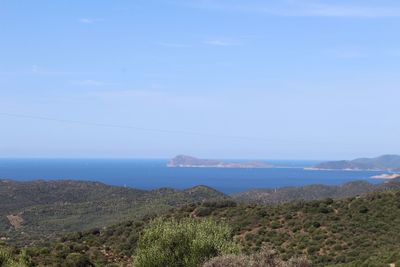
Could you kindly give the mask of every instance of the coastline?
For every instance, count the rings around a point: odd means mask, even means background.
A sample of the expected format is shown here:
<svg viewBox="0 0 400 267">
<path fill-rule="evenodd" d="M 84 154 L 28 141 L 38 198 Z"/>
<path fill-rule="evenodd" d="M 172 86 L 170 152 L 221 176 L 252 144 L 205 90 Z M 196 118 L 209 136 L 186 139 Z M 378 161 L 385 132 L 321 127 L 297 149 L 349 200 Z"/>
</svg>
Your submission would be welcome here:
<svg viewBox="0 0 400 267">
<path fill-rule="evenodd" d="M 391 180 L 400 178 L 400 174 L 384 174 L 380 175 L 372 176 L 370 178 L 374 179 L 378 179 Z"/>
<path fill-rule="evenodd" d="M 305 169 L 303 170 L 316 171 L 341 171 L 358 172 L 362 172 L 366 171 L 371 172 L 385 172 L 385 170 L 373 169 L 329 169 L 321 168 L 307 167 L 302 169 Z"/>
<path fill-rule="evenodd" d="M 271 169 L 276 167 L 267 167 L 243 166 L 233 166 L 215 165 L 209 165 L 211 166 L 205 165 L 167 165 L 167 168 L 213 168 L 224 169 L 222 168 L 229 169 Z"/>
</svg>

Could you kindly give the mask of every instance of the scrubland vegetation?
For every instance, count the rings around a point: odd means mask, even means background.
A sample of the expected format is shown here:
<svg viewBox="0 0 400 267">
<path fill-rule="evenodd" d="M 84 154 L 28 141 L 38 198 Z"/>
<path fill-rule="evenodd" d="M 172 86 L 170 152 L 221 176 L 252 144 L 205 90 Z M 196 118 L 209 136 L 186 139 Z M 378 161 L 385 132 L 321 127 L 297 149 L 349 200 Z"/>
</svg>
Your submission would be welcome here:
<svg viewBox="0 0 400 267">
<path fill-rule="evenodd" d="M 186 190 L 160 189 L 148 191 L 122 187 L 111 186 L 95 182 L 71 181 L 46 181 L 18 182 L 10 180 L 0 180 L 0 238 L 7 238 L 9 243 L 20 246 L 36 244 L 46 241 L 54 240 L 68 233 L 89 230 L 95 228 L 100 228 L 133 219 L 139 220 L 146 216 L 153 216 L 164 213 L 172 208 L 207 199 L 222 199 L 227 198 L 224 194 L 205 186 L 198 186 Z M 10 215 L 17 219 L 18 224 L 10 225 Z"/>
<path fill-rule="evenodd" d="M 277 205 L 252 204 L 235 201 L 209 188 L 198 187 L 187 191 L 176 191 L 167 189 L 152 191 L 153 200 L 148 199 L 147 204 L 164 207 L 151 209 L 147 212 L 122 220 L 117 224 L 106 225 L 107 220 L 101 222 L 102 227 L 93 227 L 88 230 L 74 231 L 41 239 L 27 246 L 6 238 L 2 238 L 8 248 L 3 246 L 1 250 L 1 266 L 140 266 L 249 266 L 253 267 L 272 266 L 287 267 L 298 266 L 324 266 L 351 267 L 400 265 L 400 190 L 388 190 L 340 200 L 327 199 L 310 201 L 298 201 Z M 68 224 L 68 217 L 65 212 L 77 213 L 67 206 L 62 216 L 51 209 L 42 209 L 42 213 L 34 213 L 38 206 L 34 205 L 27 208 L 22 215 L 26 219 L 17 230 L 9 226 L 6 234 L 10 237 L 17 236 L 32 241 L 36 236 L 31 234 L 32 229 L 28 214 L 34 214 L 38 218 L 53 218 L 57 213 L 61 220 L 49 221 L 43 227 L 54 224 L 58 227 Z M 96 208 L 96 201 L 87 201 L 86 205 Z M 118 208 L 125 206 L 116 205 L 113 214 L 118 214 Z M 8 208 L 19 203 L 8 201 Z M 85 201 L 79 200 L 79 205 L 71 205 L 76 209 Z M 79 198 L 77 191 L 73 190 L 72 196 Z M 100 211 L 98 219 L 105 218 Z M 113 192 L 115 203 L 118 194 Z M 51 228 L 44 233 L 55 231 Z M 68 199 L 75 199 L 69 194 Z M 73 217 L 78 222 L 80 217 Z M 128 189 L 126 195 L 132 194 Z"/>
</svg>

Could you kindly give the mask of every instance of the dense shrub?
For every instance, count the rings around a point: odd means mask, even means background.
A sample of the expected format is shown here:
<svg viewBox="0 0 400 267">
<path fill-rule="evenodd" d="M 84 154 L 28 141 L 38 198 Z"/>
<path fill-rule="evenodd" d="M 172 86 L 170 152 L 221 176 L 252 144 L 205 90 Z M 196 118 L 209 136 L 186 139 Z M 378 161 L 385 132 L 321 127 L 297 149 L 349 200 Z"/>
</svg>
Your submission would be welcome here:
<svg viewBox="0 0 400 267">
<path fill-rule="evenodd" d="M 64 264 L 62 264 L 66 267 L 94 267 L 94 264 L 90 262 L 89 258 L 85 255 L 83 255 L 79 253 L 72 253 L 67 256 Z"/>
<path fill-rule="evenodd" d="M 227 253 L 237 252 L 238 248 L 232 241 L 232 234 L 230 228 L 223 224 L 218 224 L 211 220 L 198 220 L 186 218 L 180 221 L 174 220 L 164 221 L 161 219 L 157 219 L 151 222 L 145 230 L 139 240 L 138 247 L 135 258 L 136 267 L 196 267 L 210 258 Z"/>
<path fill-rule="evenodd" d="M 363 206 L 363 207 L 360 208 L 359 212 L 362 213 L 368 213 L 369 209 L 368 211 L 368 208 Z"/>
<path fill-rule="evenodd" d="M 221 208 L 232 207 L 236 207 L 237 205 L 238 204 L 234 201 L 230 200 L 226 199 L 228 200 L 211 201 L 207 201 L 202 203 L 202 204 L 204 207 Z"/>
<path fill-rule="evenodd" d="M 205 207 L 202 206 L 198 207 L 195 211 L 196 216 L 203 217 L 210 215 L 213 211 L 213 208 L 209 207 Z"/>
</svg>

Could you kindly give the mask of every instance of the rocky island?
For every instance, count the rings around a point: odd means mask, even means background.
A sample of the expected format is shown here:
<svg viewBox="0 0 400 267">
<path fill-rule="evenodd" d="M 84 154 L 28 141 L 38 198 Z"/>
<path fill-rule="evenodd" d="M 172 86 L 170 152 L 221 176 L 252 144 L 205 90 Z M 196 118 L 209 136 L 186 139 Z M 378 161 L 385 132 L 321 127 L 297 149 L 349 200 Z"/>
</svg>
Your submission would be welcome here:
<svg viewBox="0 0 400 267">
<path fill-rule="evenodd" d="M 167 163 L 167 167 L 176 168 L 234 168 L 270 168 L 275 167 L 271 164 L 260 162 L 253 161 L 251 162 L 228 162 L 219 160 L 203 159 L 196 158 L 191 156 L 183 155 L 179 155 L 172 159 Z"/>
</svg>

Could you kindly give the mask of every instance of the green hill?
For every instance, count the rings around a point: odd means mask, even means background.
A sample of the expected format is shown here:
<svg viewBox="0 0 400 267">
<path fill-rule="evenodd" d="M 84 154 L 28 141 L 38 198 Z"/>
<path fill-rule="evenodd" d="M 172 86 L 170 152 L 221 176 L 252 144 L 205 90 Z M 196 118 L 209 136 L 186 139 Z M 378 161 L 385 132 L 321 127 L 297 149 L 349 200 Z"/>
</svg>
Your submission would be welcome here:
<svg viewBox="0 0 400 267">
<path fill-rule="evenodd" d="M 238 204 L 232 201 L 212 201 L 189 205 L 169 212 L 162 217 L 167 218 L 181 218 L 192 217 L 197 219 L 210 218 L 228 223 L 234 230 L 236 242 L 240 244 L 244 253 L 253 253 L 265 247 L 278 251 L 284 260 L 296 256 L 305 255 L 313 262 L 314 266 L 386 266 L 390 263 L 400 263 L 400 191 L 385 191 L 337 201 L 330 199 L 318 201 L 303 202 L 303 201 L 271 206 Z M 142 220 L 132 220 L 106 228 L 72 234 L 66 236 L 57 243 L 53 243 L 40 247 L 32 247 L 28 251 L 36 263 L 56 264 L 60 262 L 71 253 L 81 254 L 99 266 L 112 262 L 129 264 L 136 247 L 137 241 L 143 228 L 147 225 L 150 219 L 146 218 Z"/>
<path fill-rule="evenodd" d="M 289 187 L 274 189 L 256 189 L 243 192 L 232 195 L 234 199 L 242 202 L 266 204 L 275 204 L 284 203 L 292 201 L 305 200 L 305 201 L 320 200 L 328 198 L 336 199 L 340 199 L 357 196 L 362 194 L 381 191 L 394 190 L 400 190 L 400 179 L 395 179 L 384 183 L 374 184 L 364 181 L 358 181 L 346 183 L 338 186 L 320 185 L 311 185 L 299 187 Z"/>
<path fill-rule="evenodd" d="M 199 186 L 186 190 L 162 189 L 147 191 L 121 187 L 111 186 L 95 182 L 69 181 L 46 181 L 18 182 L 10 180 L 0 180 L 0 239 L 5 240 L 9 243 L 21 245 L 55 238 L 69 232 L 86 230 L 97 227 L 103 227 L 123 221 L 150 215 L 160 214 L 172 208 L 181 206 L 190 203 L 213 199 L 226 198 L 224 194 L 205 186 Z"/>
<path fill-rule="evenodd" d="M 153 218 L 159 217 L 180 219 L 190 217 L 195 219 L 210 218 L 218 222 L 225 222 L 233 229 L 235 242 L 239 244 L 243 253 L 253 254 L 265 248 L 277 251 L 284 261 L 305 255 L 317 266 L 386 266 L 390 263 L 400 263 L 400 190 L 396 181 L 380 185 L 382 190 L 338 200 L 331 199 L 304 201 L 294 201 L 282 204 L 270 205 L 253 203 L 237 202 L 219 192 L 207 187 L 200 186 L 185 190 L 161 189 L 149 191 L 110 186 L 99 183 L 72 181 L 53 181 L 17 182 L 3 179 L 0 183 L 0 240 L 20 248 L 26 247 L 26 253 L 11 249 L 17 259 L 21 255 L 26 255 L 33 266 L 64 266 L 66 258 L 101 266 L 117 263 L 121 266 L 127 266 L 131 263 L 141 233 Z M 310 187 L 318 196 L 319 187 Z M 354 188 L 371 188 L 365 184 L 361 186 Z M 294 194 L 293 199 L 303 196 Z M 304 189 L 296 188 L 303 193 Z"/>
</svg>

